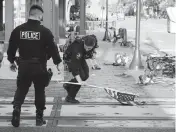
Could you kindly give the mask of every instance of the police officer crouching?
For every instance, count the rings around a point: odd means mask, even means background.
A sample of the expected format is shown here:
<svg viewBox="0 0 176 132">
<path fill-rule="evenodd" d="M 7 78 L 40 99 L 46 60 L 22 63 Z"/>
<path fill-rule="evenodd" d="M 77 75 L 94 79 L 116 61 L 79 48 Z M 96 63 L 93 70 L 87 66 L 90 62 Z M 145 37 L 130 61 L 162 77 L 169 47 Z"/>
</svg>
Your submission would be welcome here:
<svg viewBox="0 0 176 132">
<path fill-rule="evenodd" d="M 71 82 L 78 83 L 82 84 L 80 85 L 64 84 L 63 86 L 66 90 L 68 94 L 66 98 L 65 99 L 66 102 L 73 103 L 79 103 L 79 101 L 75 99 L 76 96 L 81 87 L 81 85 L 86 85 L 86 82 L 85 82 L 89 77 L 89 68 L 86 61 L 87 52 L 91 50 L 95 45 L 95 40 L 92 36 L 88 35 L 89 36 L 86 36 L 81 39 L 77 39 L 69 46 L 65 52 L 64 56 L 64 60 L 66 60 L 69 70 L 71 71 L 74 77 L 74 78 L 69 81 Z"/>
<path fill-rule="evenodd" d="M 24 102 L 24 100 L 32 83 L 34 84 L 35 92 L 36 119 L 36 126 L 40 126 L 46 123 L 43 119 L 43 112 L 46 108 L 45 107 L 45 88 L 47 85 L 48 81 L 47 62 L 48 56 L 52 56 L 53 62 L 57 67 L 58 71 L 59 69 L 59 65 L 61 61 L 61 60 L 57 46 L 54 40 L 54 36 L 52 34 L 50 30 L 41 25 L 41 22 L 43 18 L 43 10 L 40 6 L 36 5 L 33 5 L 30 9 L 29 14 L 29 18 L 27 22 L 15 28 L 12 32 L 9 41 L 9 45 L 7 53 L 9 62 L 11 63 L 10 69 L 15 72 L 17 68 L 15 63 L 14 62 L 16 58 L 15 57 L 18 48 L 19 52 L 19 63 L 17 81 L 17 89 L 14 98 L 12 118 L 11 122 L 14 127 L 19 127 L 20 123 L 20 119 L 21 107 Z"/>
</svg>

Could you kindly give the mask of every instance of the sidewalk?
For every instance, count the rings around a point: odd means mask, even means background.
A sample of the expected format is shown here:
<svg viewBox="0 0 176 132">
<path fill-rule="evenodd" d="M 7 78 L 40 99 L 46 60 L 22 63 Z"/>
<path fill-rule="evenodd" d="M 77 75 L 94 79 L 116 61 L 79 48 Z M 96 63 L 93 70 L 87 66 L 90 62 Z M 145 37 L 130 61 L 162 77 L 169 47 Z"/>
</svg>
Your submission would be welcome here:
<svg viewBox="0 0 176 132">
<path fill-rule="evenodd" d="M 142 21 L 141 19 L 140 37 L 140 47 L 141 51 L 145 53 L 145 52 L 150 53 L 155 53 L 156 51 L 156 47 L 160 50 L 172 55 L 175 55 L 175 34 L 169 34 L 167 31 L 167 19 L 150 19 L 146 21 Z M 136 21 L 135 17 L 131 17 L 133 18 L 127 18 L 123 21 L 117 21 L 116 30 L 117 30 L 116 32 L 118 33 L 118 29 L 121 28 L 126 28 L 127 30 L 128 41 L 133 41 L 134 46 L 135 44 Z M 95 34 L 99 40 L 102 40 L 104 36 L 105 30 L 106 29 L 99 28 L 95 30 L 90 32 Z M 111 38 L 113 35 L 113 30 L 108 29 L 111 34 Z M 151 39 L 153 43 L 153 45 L 150 40 L 148 42 L 145 40 L 150 39 Z"/>
<path fill-rule="evenodd" d="M 132 50 L 128 48 L 124 48 L 117 46 L 116 48 L 112 48 L 112 44 L 105 42 L 99 42 L 100 47 L 98 50 L 98 59 L 102 69 L 98 71 L 90 70 L 90 76 L 88 83 L 99 86 L 112 88 L 121 91 L 132 92 L 140 95 L 140 97 L 136 99 L 139 101 L 145 101 L 147 104 L 140 106 L 124 106 L 120 105 L 117 101 L 111 98 L 103 89 L 99 89 L 87 87 L 81 88 L 77 96 L 77 97 L 82 103 L 78 105 L 73 105 L 65 103 L 64 100 L 66 93 L 62 87 L 62 85 L 56 82 L 52 81 L 50 85 L 46 90 L 46 105 L 47 109 L 44 114 L 47 121 L 47 125 L 40 127 L 35 127 L 35 109 L 33 104 L 34 100 L 34 91 L 32 87 L 28 94 L 24 105 L 22 109 L 22 119 L 20 128 L 15 128 L 11 127 L 10 121 L 11 117 L 12 107 L 10 103 L 12 101 L 15 89 L 16 89 L 15 80 L 0 80 L 0 132 L 8 132 L 12 131 L 17 132 L 64 132 L 129 132 L 139 132 L 143 131 L 148 132 L 157 132 L 155 131 L 164 132 L 174 132 L 175 120 L 174 122 L 175 110 L 175 98 L 173 89 L 175 85 L 169 85 L 165 83 L 142 86 L 135 84 L 135 79 L 131 76 L 121 76 L 124 72 L 128 71 L 126 67 L 117 67 L 103 64 L 108 60 L 113 62 L 114 54 L 118 52 L 125 52 L 128 54 L 132 54 Z M 64 75 L 67 76 L 68 72 Z"/>
</svg>

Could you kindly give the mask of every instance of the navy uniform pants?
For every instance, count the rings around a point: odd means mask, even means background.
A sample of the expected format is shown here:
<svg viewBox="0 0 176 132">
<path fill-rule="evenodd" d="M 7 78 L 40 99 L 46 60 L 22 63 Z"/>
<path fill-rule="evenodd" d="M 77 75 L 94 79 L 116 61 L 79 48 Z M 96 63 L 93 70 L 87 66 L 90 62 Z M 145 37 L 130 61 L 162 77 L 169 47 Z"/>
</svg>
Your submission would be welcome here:
<svg viewBox="0 0 176 132">
<path fill-rule="evenodd" d="M 18 72 L 17 81 L 17 89 L 14 97 L 14 101 L 13 103 L 14 107 L 16 106 L 21 107 L 21 106 L 24 102 L 24 100 L 27 94 L 32 83 L 34 84 L 35 92 L 35 103 L 36 109 L 44 110 L 45 108 L 45 89 L 47 78 L 47 70 L 46 65 L 44 65 L 37 61 L 32 62 L 26 61 L 20 61 Z"/>
<path fill-rule="evenodd" d="M 81 67 L 79 69 L 80 76 L 82 80 L 82 81 L 86 81 L 89 77 L 89 68 L 86 61 L 87 60 L 83 60 L 81 64 Z M 75 98 L 77 94 L 81 87 L 81 85 L 73 85 L 69 84 L 68 87 L 68 96 L 74 98 Z M 74 78 L 69 81 L 70 82 L 78 83 L 79 82 L 75 79 L 77 78 Z"/>
</svg>

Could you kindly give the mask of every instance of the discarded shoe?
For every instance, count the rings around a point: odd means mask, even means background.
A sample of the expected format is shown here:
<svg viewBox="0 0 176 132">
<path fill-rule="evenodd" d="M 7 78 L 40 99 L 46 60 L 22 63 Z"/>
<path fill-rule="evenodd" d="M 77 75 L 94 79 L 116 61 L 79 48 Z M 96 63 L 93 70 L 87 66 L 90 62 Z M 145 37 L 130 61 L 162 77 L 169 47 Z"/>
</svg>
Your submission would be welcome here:
<svg viewBox="0 0 176 132">
<path fill-rule="evenodd" d="M 91 67 L 93 68 L 91 69 L 96 70 L 100 70 L 101 68 L 97 65 L 95 65 Z"/>
<path fill-rule="evenodd" d="M 111 65 L 116 66 L 120 66 L 122 65 L 118 63 L 114 63 Z"/>
</svg>

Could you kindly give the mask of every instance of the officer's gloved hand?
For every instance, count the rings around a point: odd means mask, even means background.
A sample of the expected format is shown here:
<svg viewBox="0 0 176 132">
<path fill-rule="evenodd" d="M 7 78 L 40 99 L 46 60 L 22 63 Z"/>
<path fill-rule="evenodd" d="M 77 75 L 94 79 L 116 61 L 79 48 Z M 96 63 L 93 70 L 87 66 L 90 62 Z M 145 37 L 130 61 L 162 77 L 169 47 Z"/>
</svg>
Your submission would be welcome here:
<svg viewBox="0 0 176 132">
<path fill-rule="evenodd" d="M 17 68 L 17 67 L 15 63 L 11 63 L 10 65 L 10 69 L 12 72 L 16 72 Z"/>
<path fill-rule="evenodd" d="M 0 67 L 1 69 L 1 65 L 2 65 L 0 62 Z"/>
</svg>

